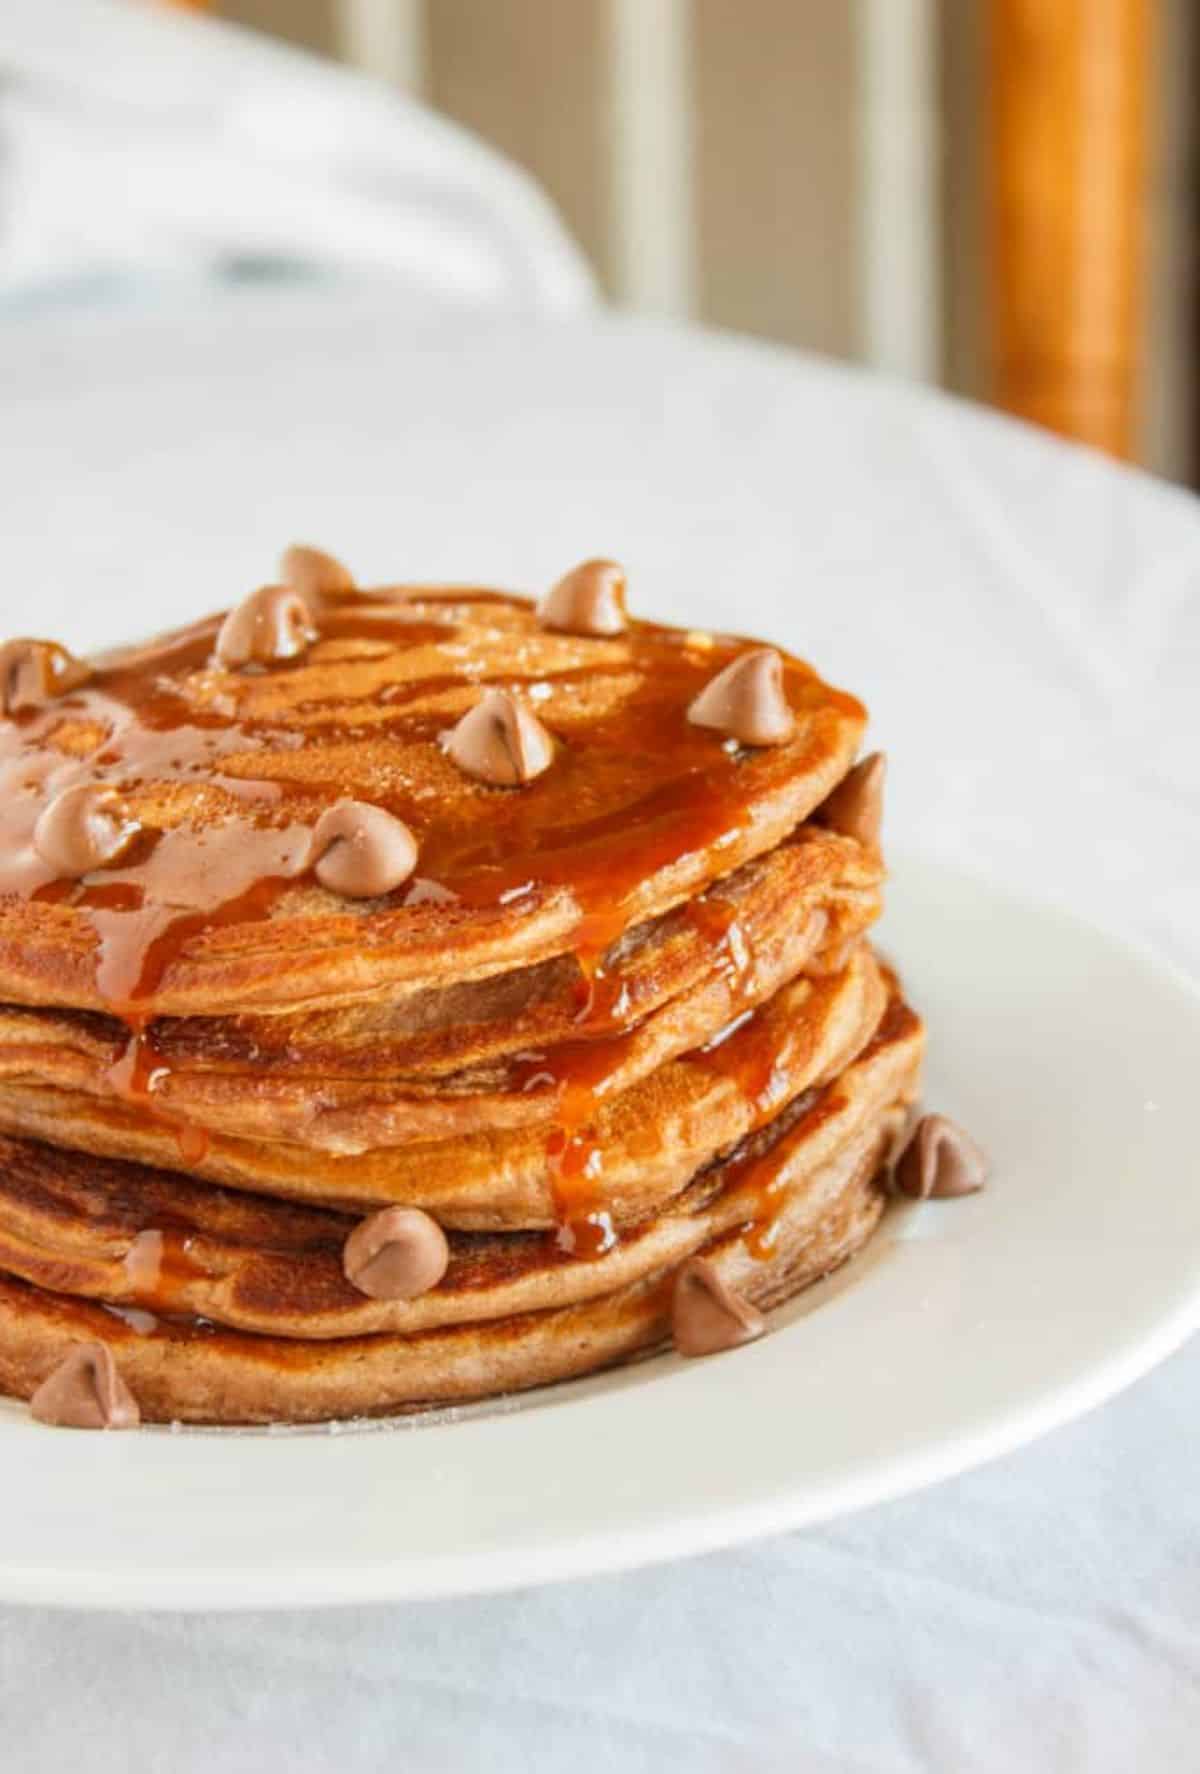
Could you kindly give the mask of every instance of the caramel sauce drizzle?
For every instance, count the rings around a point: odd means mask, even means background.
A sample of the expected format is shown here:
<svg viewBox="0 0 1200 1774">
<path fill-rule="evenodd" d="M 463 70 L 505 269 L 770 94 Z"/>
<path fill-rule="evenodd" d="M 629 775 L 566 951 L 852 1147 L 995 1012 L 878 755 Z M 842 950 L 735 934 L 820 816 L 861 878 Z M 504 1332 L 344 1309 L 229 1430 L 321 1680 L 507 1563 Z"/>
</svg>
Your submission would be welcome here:
<svg viewBox="0 0 1200 1774">
<path fill-rule="evenodd" d="M 559 1225 L 554 1237 L 559 1251 L 572 1256 L 594 1259 L 613 1247 L 617 1236 L 603 1193 L 603 1146 L 595 1126 L 600 1109 L 632 1043 L 632 1032 L 561 1044 L 543 1053 L 526 1057 L 523 1089 L 551 1084 L 556 1092 L 556 1120 L 546 1142 L 547 1169 Z"/>
<path fill-rule="evenodd" d="M 744 1198 L 748 1212 L 742 1235 L 743 1242 L 750 1255 L 761 1262 L 774 1256 L 780 1217 L 786 1204 L 789 1170 L 798 1141 L 827 1113 L 832 1113 L 836 1105 L 822 1101 L 830 1096 L 828 1090 L 816 1086 L 802 1093 L 785 1111 L 786 1126 L 764 1151 L 757 1150 L 752 1136 L 745 1142 L 747 1149 L 734 1156 L 725 1166 L 722 1189 L 728 1194 Z"/>
<path fill-rule="evenodd" d="M 785 1073 L 781 1062 L 784 1057 L 762 1010 L 752 1010 L 737 1016 L 708 1043 L 685 1056 L 685 1063 L 733 1082 L 739 1093 L 752 1108 L 756 1125 L 770 1118 L 781 1103 Z"/>
<path fill-rule="evenodd" d="M 579 1024 L 591 1036 L 530 1057 L 526 1085 L 553 1083 L 559 1106 L 548 1152 L 563 1249 L 576 1256 L 599 1256 L 617 1237 L 602 1200 L 603 1155 L 593 1129 L 607 1083 L 621 1063 L 634 1011 L 604 959 L 629 922 L 628 897 L 650 874 L 746 830 L 745 752 L 686 721 L 690 700 L 746 643 L 637 622 L 606 648 L 611 662 L 553 672 L 496 672 L 472 645 L 481 620 L 526 634 L 527 601 L 498 593 L 415 590 L 401 598 L 381 592 L 348 595 L 316 611 L 317 640 L 305 655 L 260 672 L 224 673 L 212 663 L 220 616 L 96 660 L 90 682 L 40 708 L 0 722 L 0 894 L 85 912 L 96 934 L 95 993 L 129 1032 L 108 1073 L 108 1087 L 174 1124 L 184 1162 L 200 1162 L 208 1140 L 161 1101 L 170 1073 L 152 1038 L 153 1000 L 183 952 L 219 928 L 265 921 L 307 878 L 308 835 L 322 808 L 343 795 L 370 800 L 403 818 L 419 840 L 418 876 L 389 897 L 396 907 L 434 899 L 481 908 L 509 904 L 541 889 L 567 888 L 578 906 Z M 359 767 L 362 736 L 404 745 L 435 741 L 448 719 L 424 706 L 439 693 L 487 683 L 522 689 L 563 742 L 549 771 L 520 790 L 483 791 L 453 818 L 444 817 L 400 774 L 380 773 L 377 751 Z M 83 781 L 111 787 L 127 800 L 155 796 L 161 822 L 148 818 L 129 852 L 82 881 L 57 880 L 32 847 L 33 824 L 49 798 Z M 353 704 L 321 701 L 321 664 L 349 660 L 360 675 L 399 650 L 427 652 L 413 683 L 380 683 Z M 686 908 L 733 980 L 746 980 L 752 963 L 732 907 L 711 896 Z M 755 1102 L 769 1093 L 769 1062 L 733 1035 L 695 1058 L 732 1074 Z M 809 708 L 861 714 L 856 701 L 827 688 L 802 661 L 784 658 L 788 698 L 801 720 Z M 633 682 L 612 712 L 572 720 L 572 695 L 607 674 Z M 325 780 L 290 760 L 342 747 Z M 265 678 L 286 680 L 282 708 L 261 695 Z"/>
<path fill-rule="evenodd" d="M 742 1229 L 743 1242 L 751 1257 L 764 1262 L 775 1254 L 781 1218 L 786 1208 L 792 1179 L 790 1169 L 796 1151 L 828 1120 L 845 1108 L 846 1100 L 839 1078 L 809 1086 L 780 1111 L 769 1107 L 726 1162 L 723 1179 L 723 1191 L 744 1201 L 748 1213 Z M 919 1023 L 914 1013 L 897 994 L 891 999 L 872 1037 L 858 1056 L 859 1064 L 873 1057 L 894 1041 L 905 1039 Z M 760 1132 L 769 1120 L 767 1133 Z"/>
<path fill-rule="evenodd" d="M 188 1310 L 185 1293 L 187 1283 L 206 1274 L 205 1268 L 190 1254 L 195 1242 L 194 1235 L 172 1228 L 154 1227 L 138 1232 L 126 1253 L 123 1264 L 128 1283 L 136 1303 L 158 1314 Z"/>
<path fill-rule="evenodd" d="M 597 1117 L 632 1048 L 636 1024 L 609 1034 L 556 1044 L 551 1050 L 526 1055 L 516 1077 L 519 1089 L 553 1086 L 557 1094 L 556 1124 L 547 1141 L 546 1152 L 550 1184 L 559 1222 L 554 1241 L 565 1254 L 590 1260 L 602 1255 L 616 1243 L 617 1235 L 603 1191 L 604 1146 L 597 1129 Z M 752 955 L 733 905 L 712 893 L 685 904 L 680 910 L 709 943 L 731 987 L 735 1004 L 749 995 L 753 980 Z M 583 1017 L 613 1019 L 620 995 L 619 983 L 603 964 L 607 947 L 577 951 L 584 994 Z M 701 1052 L 701 1064 L 737 1077 L 749 1063 L 739 1046 L 726 1052 L 720 1036 L 717 1045 Z M 612 934 L 612 927 L 596 922 L 589 929 L 596 946 Z"/>
</svg>

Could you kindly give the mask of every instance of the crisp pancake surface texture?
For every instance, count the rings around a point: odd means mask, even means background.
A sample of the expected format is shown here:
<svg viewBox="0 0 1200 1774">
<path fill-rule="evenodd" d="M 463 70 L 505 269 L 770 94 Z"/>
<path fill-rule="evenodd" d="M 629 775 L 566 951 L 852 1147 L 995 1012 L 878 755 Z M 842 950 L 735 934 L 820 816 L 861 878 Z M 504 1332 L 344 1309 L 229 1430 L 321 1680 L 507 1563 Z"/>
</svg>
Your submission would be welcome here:
<svg viewBox="0 0 1200 1774">
<path fill-rule="evenodd" d="M 630 1224 L 663 1207 L 713 1151 L 727 1149 L 805 1090 L 834 1078 L 869 1041 L 884 1012 L 887 995 L 879 967 L 865 944 L 839 973 L 814 979 L 798 978 L 714 1047 L 687 1054 L 610 1099 L 576 1085 L 549 1126 L 500 1130 L 441 1140 L 413 1142 L 343 1157 L 290 1144 L 245 1141 L 216 1134 L 188 1152 L 190 1174 L 237 1188 L 353 1210 L 397 1204 L 425 1208 L 449 1228 L 482 1231 L 554 1227 L 563 1217 L 564 1197 L 582 1209 L 599 1205 L 615 1224 Z M 136 1104 L 115 1104 L 42 1086 L 0 1085 L 0 1128 L 100 1154 L 178 1168 L 183 1140 L 179 1128 Z M 556 1137 L 571 1126 L 575 1147 L 592 1160 L 593 1175 L 565 1176 Z"/>
<path fill-rule="evenodd" d="M 378 1414 L 537 1386 L 645 1352 L 671 1336 L 676 1275 L 693 1258 L 749 1305 L 772 1306 L 850 1257 L 871 1236 L 884 1206 L 879 1182 L 917 1091 L 924 1031 L 866 937 L 881 908 L 883 866 L 875 828 L 844 815 L 866 714 L 796 658 L 739 638 L 618 619 L 615 633 L 563 631 L 526 599 L 487 590 L 392 586 L 361 592 L 334 576 L 324 590 L 266 587 L 235 612 L 81 665 L 41 643 L 13 643 L 0 666 L 0 1388 L 28 1398 L 80 1342 L 109 1348 L 145 1419 L 232 1423 Z M 374 1293 L 359 1256 L 378 1221 L 441 1252 L 417 1292 Z M 363 813 L 393 846 L 383 875 L 325 866 L 317 828 L 358 832 Z M 524 727 L 498 778 L 464 740 L 487 704 Z"/>
<path fill-rule="evenodd" d="M 12 1178 L 0 1204 L 0 1233 L 0 1269 L 26 1280 L 0 1280 L 0 1386 L 28 1396 L 75 1342 L 102 1341 L 112 1348 L 148 1419 L 204 1422 L 309 1421 L 475 1399 L 563 1379 L 656 1347 L 669 1334 L 672 1267 L 698 1250 L 747 1300 L 773 1306 L 840 1265 L 870 1238 L 884 1205 L 875 1178 L 892 1150 L 916 1087 L 923 1037 L 918 1019 L 896 997 L 868 1049 L 844 1074 L 700 1175 L 674 1209 L 595 1264 L 563 1264 L 545 1242 L 528 1237 L 456 1240 L 448 1283 L 406 1309 L 355 1301 L 336 1271 L 336 1217 L 268 1204 L 267 1221 L 236 1198 L 172 1188 L 172 1180 L 128 1164 L 85 1175 L 43 1147 L 0 1146 Z M 201 1317 L 157 1316 L 146 1300 L 158 1307 L 206 1306 Z M 150 1220 L 155 1241 L 150 1279 L 138 1245 Z M 105 1293 L 121 1302 L 97 1308 L 90 1299 Z M 173 1212 L 176 1225 L 164 1236 L 161 1222 Z"/>
<path fill-rule="evenodd" d="M 631 934 L 641 941 L 617 943 L 591 996 L 601 1014 L 589 1015 L 577 989 L 587 987 L 572 957 L 567 1003 L 538 1004 L 538 969 L 526 969 L 461 986 L 451 982 L 408 1003 L 414 1025 L 404 1026 L 404 1008 L 377 997 L 327 1010 L 222 1018 L 155 1019 L 150 1035 L 155 1077 L 154 1108 L 213 1131 L 349 1153 L 418 1139 L 545 1123 L 554 1114 L 560 1072 L 574 1064 L 604 1075 L 606 1092 L 625 1088 L 769 997 L 802 970 L 823 963 L 862 933 L 879 911 L 878 863 L 841 838 L 814 831 L 745 866 L 727 882 Z M 0 1078 L 110 1098 L 129 1031 L 119 1019 L 85 1012 L 0 1006 Z M 452 1048 L 464 1064 L 442 1070 Z"/>
<path fill-rule="evenodd" d="M 369 1300 L 346 1280 L 339 1259 L 353 1221 L 343 1215 L 229 1191 L 121 1160 L 97 1160 L 37 1142 L 0 1136 L 0 1269 L 53 1290 L 158 1313 L 185 1313 L 239 1329 L 299 1337 L 346 1337 L 385 1331 L 408 1332 L 566 1304 L 598 1296 L 664 1267 L 731 1228 L 748 1227 L 763 1256 L 771 1249 L 774 1222 L 785 1201 L 833 1159 L 876 1133 L 911 1096 L 923 1041 L 917 1018 L 895 996 L 868 1046 L 835 1079 L 798 1094 L 780 1113 L 695 1172 L 684 1190 L 591 1263 L 566 1262 L 554 1242 L 537 1233 L 452 1235 L 449 1273 L 438 1287 L 410 1301 Z"/>
</svg>

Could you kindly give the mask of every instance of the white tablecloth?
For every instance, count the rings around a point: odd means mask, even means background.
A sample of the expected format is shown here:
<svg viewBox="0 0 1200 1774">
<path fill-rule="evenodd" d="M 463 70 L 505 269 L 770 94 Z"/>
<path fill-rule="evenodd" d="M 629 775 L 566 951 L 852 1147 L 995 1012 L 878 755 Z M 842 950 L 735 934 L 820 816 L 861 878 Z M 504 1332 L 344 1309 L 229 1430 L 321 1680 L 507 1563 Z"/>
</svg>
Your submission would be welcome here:
<svg viewBox="0 0 1200 1774">
<path fill-rule="evenodd" d="M 779 353 L 653 329 L 398 321 L 385 303 L 272 299 L 231 302 L 210 313 L 11 328 L 0 340 L 0 485 L 6 490 L 0 625 L 59 635 L 78 646 L 217 604 L 263 578 L 281 543 L 298 533 L 343 552 L 363 575 L 480 577 L 537 587 L 586 552 L 624 557 L 639 610 L 765 624 L 865 696 L 894 763 L 889 834 L 1119 926 L 1200 977 L 1200 520 L 1191 498 L 962 405 Z M 986 1470 L 827 1528 L 670 1568 L 479 1601 L 241 1617 L 99 1616 L 0 1608 L 0 1764 L 7 1774 L 308 1771 L 381 1769 L 834 1771 L 843 1774 L 1173 1769 L 1193 1766 L 1200 1733 L 1200 1511 L 1193 1458 L 1200 1405 L 1200 1344 L 1103 1410 Z"/>
</svg>

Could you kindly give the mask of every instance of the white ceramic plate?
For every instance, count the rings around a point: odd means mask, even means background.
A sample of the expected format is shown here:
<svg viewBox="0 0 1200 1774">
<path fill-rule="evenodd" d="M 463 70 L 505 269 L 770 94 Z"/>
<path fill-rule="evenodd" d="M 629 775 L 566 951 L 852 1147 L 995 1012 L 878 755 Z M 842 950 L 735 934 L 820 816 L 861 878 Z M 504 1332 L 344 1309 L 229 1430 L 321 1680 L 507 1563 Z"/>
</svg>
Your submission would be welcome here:
<svg viewBox="0 0 1200 1774">
<path fill-rule="evenodd" d="M 894 1210 L 865 1256 L 776 1316 L 770 1336 L 736 1354 L 688 1364 L 671 1356 L 489 1409 L 366 1431 L 73 1433 L 39 1428 L 17 1407 L 0 1408 L 0 1461 L 7 1501 L 0 1518 L 0 1597 L 100 1606 L 236 1607 L 412 1598 L 480 1591 L 637 1565 L 820 1520 L 931 1482 L 1000 1453 L 1098 1403 L 1174 1349 L 1200 1319 L 1200 1205 L 1194 1107 L 1200 1068 L 1200 1007 L 1191 993 L 1109 938 L 939 866 L 910 860 L 898 866 L 884 935 L 933 1031 L 926 1099 L 962 1120 L 993 1153 L 995 1184 L 973 1199 Z"/>
</svg>

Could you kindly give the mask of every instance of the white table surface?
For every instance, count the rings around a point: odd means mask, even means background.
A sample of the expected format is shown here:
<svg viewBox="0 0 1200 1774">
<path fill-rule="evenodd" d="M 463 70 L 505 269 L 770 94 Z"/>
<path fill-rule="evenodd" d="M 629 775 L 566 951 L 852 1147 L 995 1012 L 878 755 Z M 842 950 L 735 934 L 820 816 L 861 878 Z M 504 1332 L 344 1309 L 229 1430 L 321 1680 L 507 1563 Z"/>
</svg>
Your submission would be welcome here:
<svg viewBox="0 0 1200 1774">
<path fill-rule="evenodd" d="M 300 535 L 343 553 L 360 575 L 486 579 L 537 588 L 581 555 L 609 551 L 626 561 L 638 610 L 734 627 L 752 595 L 755 619 L 867 699 L 892 762 L 890 834 L 1120 929 L 1200 979 L 1200 517 L 1190 497 L 943 398 L 742 343 L 641 327 L 420 320 L 379 300 L 260 295 L 197 310 L 12 325 L 0 337 L 0 485 L 4 490 L 0 628 L 57 635 L 79 648 L 214 607 L 268 576 L 281 543 Z M 239 1617 L 96 1615 L 0 1608 L 0 1765 L 10 1774 L 83 1766 L 92 1774 L 422 1769 L 887 1771 L 1176 1769 L 1192 1765 L 1200 1732 L 1200 1506 L 1195 1479 L 1200 1343 L 1102 1411 L 991 1467 L 846 1522 L 682 1565 L 477 1601 Z"/>
</svg>

